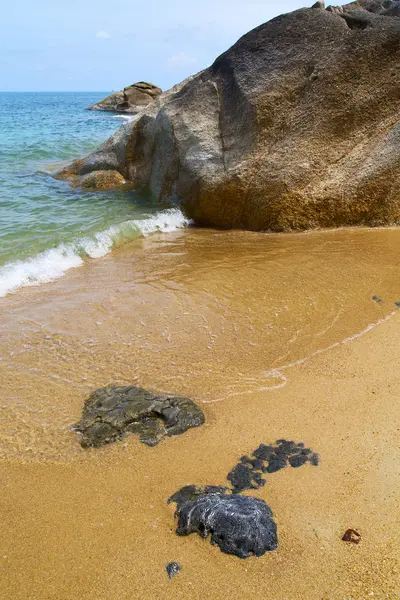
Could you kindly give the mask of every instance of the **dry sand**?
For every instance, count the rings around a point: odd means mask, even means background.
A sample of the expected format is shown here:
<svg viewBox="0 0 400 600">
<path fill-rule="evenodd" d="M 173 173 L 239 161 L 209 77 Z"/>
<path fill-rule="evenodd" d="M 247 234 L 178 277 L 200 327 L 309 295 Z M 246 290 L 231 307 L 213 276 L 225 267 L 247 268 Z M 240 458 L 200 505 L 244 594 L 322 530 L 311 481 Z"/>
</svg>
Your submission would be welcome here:
<svg viewBox="0 0 400 600">
<path fill-rule="evenodd" d="M 0 598 L 7 600 L 96 600 L 169 599 L 334 600 L 400 598 L 400 371 L 400 315 L 393 311 L 400 296 L 399 270 L 400 230 L 358 230 L 281 236 L 195 231 L 133 243 L 98 261 L 92 262 L 52 284 L 24 290 L 0 300 L 0 374 L 2 385 L 0 432 L 1 513 L 0 550 Z M 185 484 L 222 484 L 240 456 L 279 438 L 301 440 L 321 455 L 321 466 L 284 470 L 269 476 L 266 487 L 251 493 L 266 500 L 275 514 L 280 544 L 277 552 L 244 561 L 224 554 L 197 536 L 176 537 L 172 506 L 165 504 L 170 495 Z M 82 451 L 70 426 L 80 417 L 83 401 L 92 389 L 112 382 L 139 384 L 150 389 L 188 395 L 203 406 L 207 425 L 148 449 L 133 436 L 101 450 Z M 360 545 L 345 544 L 340 538 L 350 526 L 362 534 Z M 182 572 L 170 581 L 164 566 L 172 560 L 182 564 Z M 372 295 L 379 295 L 384 302 L 373 302 Z"/>
</svg>

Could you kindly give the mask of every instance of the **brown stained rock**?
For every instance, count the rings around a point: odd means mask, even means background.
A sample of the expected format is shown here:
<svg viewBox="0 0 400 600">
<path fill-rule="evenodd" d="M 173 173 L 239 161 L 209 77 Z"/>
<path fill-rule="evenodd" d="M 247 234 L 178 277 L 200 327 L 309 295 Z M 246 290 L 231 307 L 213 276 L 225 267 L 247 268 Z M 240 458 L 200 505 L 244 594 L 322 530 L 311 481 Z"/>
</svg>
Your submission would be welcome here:
<svg viewBox="0 0 400 600">
<path fill-rule="evenodd" d="M 116 170 L 137 188 L 149 189 L 157 199 L 179 199 L 189 217 L 198 224 L 223 228 L 284 231 L 298 229 L 359 225 L 378 226 L 400 223 L 400 17 L 388 16 L 399 4 L 375 0 L 360 0 L 335 10 L 301 9 L 275 18 L 246 34 L 208 68 L 158 97 L 157 101 L 144 108 L 136 119 L 120 128 L 101 148 L 72 167 L 77 177 L 99 170 Z"/>
<path fill-rule="evenodd" d="M 83 188 L 94 189 L 109 189 L 124 184 L 125 180 L 122 175 L 118 172 L 113 170 L 100 170 L 98 171 L 94 171 L 83 176 L 79 179 L 79 183 Z"/>
<path fill-rule="evenodd" d="M 361 534 L 359 534 L 356 530 L 352 529 L 348 529 L 345 533 L 342 538 L 342 541 L 355 544 L 359 544 L 361 540 Z"/>
</svg>

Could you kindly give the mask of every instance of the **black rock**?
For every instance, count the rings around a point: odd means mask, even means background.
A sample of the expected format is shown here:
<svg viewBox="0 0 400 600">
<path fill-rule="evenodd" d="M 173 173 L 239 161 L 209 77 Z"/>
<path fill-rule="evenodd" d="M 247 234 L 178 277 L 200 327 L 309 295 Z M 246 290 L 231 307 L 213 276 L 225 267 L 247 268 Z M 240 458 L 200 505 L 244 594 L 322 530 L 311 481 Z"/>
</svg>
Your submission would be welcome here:
<svg viewBox="0 0 400 600">
<path fill-rule="evenodd" d="M 235 493 L 238 493 L 247 489 L 258 489 L 260 486 L 265 484 L 265 482 L 261 477 L 261 476 L 248 466 L 247 466 L 239 462 L 232 470 L 228 475 L 227 478 L 231 483 Z"/>
<path fill-rule="evenodd" d="M 288 455 L 293 454 L 298 452 L 299 447 L 296 443 L 292 441 L 282 440 L 278 440 L 276 443 L 277 445 L 274 451 L 277 454 L 281 454 Z"/>
<path fill-rule="evenodd" d="M 253 452 L 253 456 L 262 460 L 265 461 L 269 460 L 269 459 L 274 452 L 274 448 L 270 445 L 260 444 L 260 446 Z"/>
<path fill-rule="evenodd" d="M 317 453 L 313 453 L 309 459 L 310 463 L 314 466 L 318 466 L 319 464 L 319 455 Z"/>
<path fill-rule="evenodd" d="M 168 575 L 169 579 L 171 579 L 181 571 L 181 566 L 176 562 L 171 562 L 166 565 L 166 571 Z"/>
<path fill-rule="evenodd" d="M 257 489 L 266 483 L 260 473 L 274 473 L 290 465 L 296 468 L 302 466 L 308 461 L 315 466 L 318 464 L 318 455 L 313 454 L 311 449 L 305 448 L 305 444 L 283 439 L 279 439 L 274 445 L 268 445 L 262 444 L 252 453 L 253 459 L 246 456 L 242 456 L 239 463 L 231 470 L 227 477 L 231 483 L 233 488 L 233 493 L 239 493 L 247 489 Z"/>
<path fill-rule="evenodd" d="M 292 467 L 297 468 L 303 465 L 308 461 L 308 457 L 307 456 L 303 454 L 298 454 L 300 455 L 296 455 L 289 457 L 289 463 Z"/>
<path fill-rule="evenodd" d="M 300 453 L 307 456 L 312 454 L 312 450 L 308 448 L 303 448 Z"/>
<path fill-rule="evenodd" d="M 215 494 L 204 494 L 184 504 L 177 510 L 178 522 L 176 533 L 180 535 L 188 535 L 192 533 L 197 533 L 204 538 L 211 534 L 211 543 L 218 545 L 223 552 L 245 558 L 251 555 L 260 556 L 269 551 L 275 550 L 278 546 L 277 529 L 271 510 L 263 500 L 239 495 Z"/>
<path fill-rule="evenodd" d="M 260 459 L 253 459 L 251 462 L 252 465 L 255 470 L 257 470 L 261 471 L 264 465 L 264 462 Z"/>
<path fill-rule="evenodd" d="M 287 456 L 285 455 L 281 455 L 275 454 L 270 458 L 267 470 L 268 473 L 273 473 L 278 471 L 286 467 L 287 465 Z"/>
<path fill-rule="evenodd" d="M 204 486 L 188 485 L 183 487 L 170 497 L 167 504 L 176 503 L 178 511 L 187 503 L 197 498 L 197 497 L 209 494 L 230 494 L 232 490 L 224 486 Z"/>
<path fill-rule="evenodd" d="M 153 446 L 166 437 L 180 434 L 192 427 L 198 427 L 204 423 L 204 415 L 198 406 L 190 399 L 170 396 L 158 396 L 146 390 L 133 386 L 112 386 L 95 390 L 85 403 L 82 418 L 74 428 L 82 434 L 81 443 L 82 447 L 99 447 L 123 438 L 127 432 L 138 434 L 142 442 L 148 445 Z"/>
</svg>

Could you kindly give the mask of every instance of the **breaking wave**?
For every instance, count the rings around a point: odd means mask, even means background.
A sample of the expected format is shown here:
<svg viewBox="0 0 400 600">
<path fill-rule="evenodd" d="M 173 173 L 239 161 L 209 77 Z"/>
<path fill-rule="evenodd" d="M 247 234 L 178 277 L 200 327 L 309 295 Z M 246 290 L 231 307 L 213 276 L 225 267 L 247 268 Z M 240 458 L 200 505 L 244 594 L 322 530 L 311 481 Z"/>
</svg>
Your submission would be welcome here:
<svg viewBox="0 0 400 600">
<path fill-rule="evenodd" d="M 90 236 L 79 239 L 73 243 L 61 244 L 57 247 L 48 249 L 29 259 L 11 262 L 0 268 L 0 297 L 16 291 L 21 287 L 34 286 L 53 281 L 64 275 L 69 269 L 81 266 L 86 258 L 94 259 L 105 256 L 115 248 L 138 237 L 144 237 L 157 232 L 172 232 L 189 225 L 189 221 L 178 208 L 169 209 L 146 218 L 126 221 Z"/>
</svg>

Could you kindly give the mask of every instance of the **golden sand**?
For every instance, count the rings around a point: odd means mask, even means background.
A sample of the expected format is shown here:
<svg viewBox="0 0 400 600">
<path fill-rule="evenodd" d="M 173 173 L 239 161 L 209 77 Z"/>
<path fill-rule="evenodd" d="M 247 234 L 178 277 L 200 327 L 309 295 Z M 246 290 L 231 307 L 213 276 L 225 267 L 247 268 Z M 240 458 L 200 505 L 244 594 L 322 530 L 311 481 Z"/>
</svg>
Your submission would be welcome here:
<svg viewBox="0 0 400 600">
<path fill-rule="evenodd" d="M 88 263 L 54 283 L 24 290 L 0 300 L 0 370 L 2 397 L 0 404 L 0 471 L 1 475 L 0 598 L 6 600 L 139 600 L 157 599 L 334 600 L 400 598 L 400 371 L 400 319 L 394 302 L 400 301 L 400 229 L 384 230 L 351 230 L 289 235 L 196 231 L 159 236 L 129 244 L 103 259 Z M 279 528 L 279 551 L 243 561 L 224 554 L 197 536 L 176 537 L 172 506 L 165 504 L 170 495 L 185 484 L 222 484 L 240 456 L 279 438 L 301 440 L 320 454 L 321 466 L 284 470 L 268 476 L 267 486 L 251 493 L 270 504 Z M 110 383 L 131 384 L 191 397 L 203 406 L 207 424 L 149 449 L 132 436 L 104 449 L 83 451 L 69 426 L 79 419 L 84 400 L 93 389 Z M 340 538 L 350 526 L 362 534 L 360 545 L 345 544 Z M 172 560 L 182 564 L 182 572 L 170 581 L 164 566 Z"/>
</svg>

